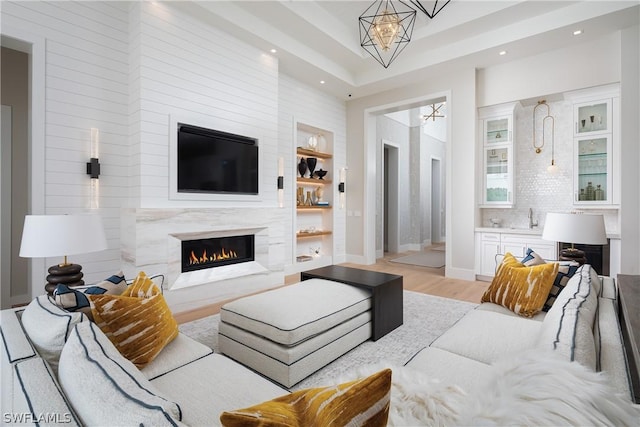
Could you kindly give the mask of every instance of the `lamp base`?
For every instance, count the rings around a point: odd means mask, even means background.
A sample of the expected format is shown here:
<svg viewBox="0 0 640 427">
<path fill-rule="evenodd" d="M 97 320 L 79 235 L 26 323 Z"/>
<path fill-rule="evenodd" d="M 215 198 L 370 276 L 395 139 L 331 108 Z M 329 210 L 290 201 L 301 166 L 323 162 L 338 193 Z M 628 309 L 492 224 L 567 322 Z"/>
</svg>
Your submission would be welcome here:
<svg viewBox="0 0 640 427">
<path fill-rule="evenodd" d="M 78 264 L 57 264 L 52 266 L 48 270 L 49 275 L 46 278 L 47 282 L 45 286 L 45 291 L 50 295 L 52 295 L 54 290 L 60 283 L 68 286 L 80 286 L 84 285 L 84 281 L 82 279 L 83 275 L 82 271 L 82 266 Z"/>
<path fill-rule="evenodd" d="M 564 261 L 574 261 L 582 265 L 587 262 L 586 256 L 584 251 L 578 249 L 572 248 L 568 248 L 560 251 L 560 255 L 559 260 Z"/>
</svg>

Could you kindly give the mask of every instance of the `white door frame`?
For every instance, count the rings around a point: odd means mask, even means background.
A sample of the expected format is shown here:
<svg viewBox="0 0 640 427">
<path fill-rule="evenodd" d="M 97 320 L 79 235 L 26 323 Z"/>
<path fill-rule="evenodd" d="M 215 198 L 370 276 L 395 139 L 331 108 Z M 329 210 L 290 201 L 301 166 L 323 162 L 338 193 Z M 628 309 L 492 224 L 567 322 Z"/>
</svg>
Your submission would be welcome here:
<svg viewBox="0 0 640 427">
<path fill-rule="evenodd" d="M 29 85 L 28 110 L 29 178 L 28 189 L 30 193 L 29 200 L 29 214 L 46 214 L 45 195 L 45 102 L 46 39 L 17 27 L 3 24 L 1 31 L 2 46 L 27 53 L 29 57 Z M 43 293 L 42 283 L 47 274 L 45 260 L 44 258 L 32 258 L 30 264 L 28 282 L 32 299 Z"/>
<path fill-rule="evenodd" d="M 7 105 L 1 105 L 0 166 L 0 309 L 6 309 L 11 307 L 11 201 L 11 178 L 12 136 L 12 107 Z"/>
<path fill-rule="evenodd" d="M 449 104 L 451 97 L 451 91 L 441 92 L 378 106 L 367 108 L 364 111 L 364 173 L 363 178 L 364 182 L 363 219 L 363 248 L 364 264 L 374 264 L 376 260 L 376 189 L 377 182 L 374 178 L 378 172 L 376 151 L 377 147 L 376 116 L 389 112 L 412 108 L 416 106 L 423 105 L 434 99 L 443 98 Z M 447 130 L 447 141 L 450 137 L 450 121 L 448 121 Z M 446 159 L 450 163 L 450 150 L 447 150 Z M 449 211 L 444 214 L 450 216 Z"/>
<path fill-rule="evenodd" d="M 442 159 L 436 156 L 431 156 L 431 236 L 431 243 L 440 243 L 442 240 L 442 221 L 443 217 L 442 188 Z"/>
</svg>

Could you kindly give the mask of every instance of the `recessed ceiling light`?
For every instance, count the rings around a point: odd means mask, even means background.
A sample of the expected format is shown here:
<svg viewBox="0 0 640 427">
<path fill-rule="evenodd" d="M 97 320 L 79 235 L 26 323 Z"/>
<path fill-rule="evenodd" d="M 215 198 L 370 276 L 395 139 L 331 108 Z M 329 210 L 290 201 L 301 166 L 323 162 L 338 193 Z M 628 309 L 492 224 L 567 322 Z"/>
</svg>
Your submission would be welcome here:
<svg viewBox="0 0 640 427">
<path fill-rule="evenodd" d="M 580 35 L 584 32 L 583 31 L 582 29 L 578 29 L 578 30 L 573 31 L 573 35 L 575 36 Z"/>
<path fill-rule="evenodd" d="M 277 51 L 275 48 L 273 48 L 269 51 L 274 54 L 278 52 Z"/>
<path fill-rule="evenodd" d="M 325 84 L 325 82 L 326 81 L 322 80 L 321 79 L 320 84 Z"/>
<path fill-rule="evenodd" d="M 498 55 L 503 56 L 507 54 L 507 51 L 505 50 L 503 50 L 498 53 L 500 54 Z"/>
</svg>

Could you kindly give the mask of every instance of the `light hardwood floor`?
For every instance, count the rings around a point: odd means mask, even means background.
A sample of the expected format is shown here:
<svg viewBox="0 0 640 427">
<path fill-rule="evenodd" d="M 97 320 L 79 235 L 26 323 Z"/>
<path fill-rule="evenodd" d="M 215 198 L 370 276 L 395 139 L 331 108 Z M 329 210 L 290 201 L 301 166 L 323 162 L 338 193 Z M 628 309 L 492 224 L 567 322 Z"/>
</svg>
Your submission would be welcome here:
<svg viewBox="0 0 640 427">
<path fill-rule="evenodd" d="M 401 254 L 387 254 L 372 265 L 365 265 L 345 263 L 340 265 L 356 268 L 402 275 L 404 289 L 417 292 L 477 303 L 488 286 L 488 282 L 444 278 L 444 268 L 431 268 L 390 262 L 389 260 L 412 253 L 408 252 Z M 220 307 L 230 301 L 224 301 L 198 309 L 174 314 L 178 323 L 184 323 L 211 315 L 219 313 Z M 285 276 L 285 286 L 296 283 L 300 280 L 300 274 Z"/>
</svg>

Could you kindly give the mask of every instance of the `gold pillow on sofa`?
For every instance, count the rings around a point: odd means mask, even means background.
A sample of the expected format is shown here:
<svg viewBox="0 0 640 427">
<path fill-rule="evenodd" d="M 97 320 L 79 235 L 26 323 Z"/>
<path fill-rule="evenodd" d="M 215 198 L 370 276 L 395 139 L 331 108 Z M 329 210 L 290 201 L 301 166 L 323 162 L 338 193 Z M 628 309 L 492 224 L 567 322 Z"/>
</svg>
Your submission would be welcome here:
<svg viewBox="0 0 640 427">
<path fill-rule="evenodd" d="M 503 306 L 524 317 L 531 317 L 540 311 L 547 299 L 557 273 L 558 263 L 551 263 L 532 266 L 526 266 L 519 262 L 511 253 L 507 253 L 497 271 L 490 286 L 483 295 L 481 301 L 495 303 Z"/>
<path fill-rule="evenodd" d="M 220 420 L 224 427 L 246 427 L 251 426 L 272 427 L 299 427 L 342 426 L 349 425 L 358 426 L 381 427 L 387 425 L 390 400 L 391 370 L 386 369 L 368 377 L 334 386 L 301 390 L 248 408 L 225 412 L 221 415 Z"/>
<path fill-rule="evenodd" d="M 121 353 L 125 357 L 141 369 L 152 361 L 168 343 L 178 336 L 178 326 L 163 296 L 155 284 L 148 279 L 151 285 L 142 277 L 138 286 L 131 285 L 122 295 L 96 295 L 90 297 L 92 314 L 95 322 L 98 326 Z M 139 293 L 151 296 L 147 297 L 137 297 Z"/>
</svg>

